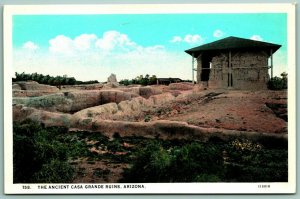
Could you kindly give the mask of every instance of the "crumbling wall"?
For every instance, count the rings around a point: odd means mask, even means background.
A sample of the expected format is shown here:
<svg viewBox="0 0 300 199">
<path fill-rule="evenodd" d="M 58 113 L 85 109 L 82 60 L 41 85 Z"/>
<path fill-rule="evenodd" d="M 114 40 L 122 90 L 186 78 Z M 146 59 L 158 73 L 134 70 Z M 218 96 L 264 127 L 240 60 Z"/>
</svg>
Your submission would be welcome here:
<svg viewBox="0 0 300 199">
<path fill-rule="evenodd" d="M 232 87 L 238 89 L 242 89 L 259 90 L 267 88 L 267 83 L 269 79 L 268 70 L 268 56 L 263 52 L 232 52 L 231 57 L 231 65 L 232 83 Z M 210 73 L 209 84 L 208 82 L 210 88 L 227 88 L 229 84 L 228 83 L 228 79 L 230 74 L 229 63 L 229 53 L 221 53 L 212 58 L 212 67 Z"/>
<path fill-rule="evenodd" d="M 267 87 L 267 83 L 269 79 L 268 70 L 268 57 L 265 53 L 261 52 L 246 52 L 240 53 L 240 52 L 233 55 L 231 60 L 232 66 L 233 87 L 239 89 L 250 89 L 255 90 L 266 89 Z"/>
<path fill-rule="evenodd" d="M 210 73 L 209 82 L 209 84 L 208 82 L 210 88 L 227 88 L 228 86 L 228 71 L 229 73 L 228 66 L 228 56 L 225 54 L 220 54 L 218 55 L 213 57 L 212 60 L 212 65 Z"/>
</svg>

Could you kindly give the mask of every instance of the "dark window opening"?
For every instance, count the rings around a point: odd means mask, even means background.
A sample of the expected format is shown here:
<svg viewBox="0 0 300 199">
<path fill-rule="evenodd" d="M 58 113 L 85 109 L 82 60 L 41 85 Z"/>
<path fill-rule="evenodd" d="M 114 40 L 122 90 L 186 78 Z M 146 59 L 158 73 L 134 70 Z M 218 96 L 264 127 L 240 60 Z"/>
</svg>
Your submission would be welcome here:
<svg viewBox="0 0 300 199">
<path fill-rule="evenodd" d="M 202 59 L 202 66 L 201 77 L 201 81 L 208 81 L 209 79 L 211 67 L 211 62 L 212 58 L 207 56 L 203 56 Z"/>
</svg>

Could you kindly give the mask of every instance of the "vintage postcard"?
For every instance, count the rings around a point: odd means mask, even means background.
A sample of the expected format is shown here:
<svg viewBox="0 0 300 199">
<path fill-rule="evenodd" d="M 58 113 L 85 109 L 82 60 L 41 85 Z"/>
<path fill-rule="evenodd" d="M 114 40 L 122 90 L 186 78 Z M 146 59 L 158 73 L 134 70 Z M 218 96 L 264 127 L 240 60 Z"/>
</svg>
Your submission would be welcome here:
<svg viewBox="0 0 300 199">
<path fill-rule="evenodd" d="M 59 194 L 82 193 L 105 194 L 150 194 L 253 193 L 264 194 L 271 193 L 290 194 L 296 192 L 295 61 L 295 4 L 170 4 L 118 5 L 10 5 L 4 7 L 4 96 L 5 119 L 4 123 L 5 153 L 5 194 Z"/>
</svg>

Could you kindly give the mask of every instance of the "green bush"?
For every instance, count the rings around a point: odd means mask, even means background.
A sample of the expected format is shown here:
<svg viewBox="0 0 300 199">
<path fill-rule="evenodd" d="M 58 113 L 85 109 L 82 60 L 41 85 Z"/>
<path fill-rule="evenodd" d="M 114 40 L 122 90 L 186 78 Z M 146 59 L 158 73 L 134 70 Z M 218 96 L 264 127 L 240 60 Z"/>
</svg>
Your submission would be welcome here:
<svg viewBox="0 0 300 199">
<path fill-rule="evenodd" d="M 268 83 L 268 88 L 272 90 L 278 90 L 287 89 L 287 85 L 288 81 L 287 77 L 287 73 L 283 73 L 282 72 L 281 77 L 277 77 L 277 76 L 273 78 L 270 79 Z"/>
<path fill-rule="evenodd" d="M 219 171 L 222 171 L 223 165 L 223 160 L 219 148 L 212 146 L 204 146 L 200 143 L 196 143 L 188 144 L 182 147 L 172 147 L 168 149 L 163 148 L 162 144 L 158 141 L 154 141 L 149 143 L 146 147 L 137 153 L 137 156 L 131 168 L 125 171 L 123 182 L 183 182 L 212 181 L 218 181 L 221 179 L 216 176 L 222 176 Z"/>
<path fill-rule="evenodd" d="M 29 183 L 38 182 L 42 183 L 59 182 L 68 182 L 71 180 L 73 173 L 73 168 L 67 163 L 68 159 L 68 149 L 66 145 L 57 140 L 57 136 L 67 131 L 67 129 L 59 127 L 44 128 L 36 122 L 26 121 L 21 124 L 14 123 L 13 128 L 13 163 L 14 183 Z"/>
<path fill-rule="evenodd" d="M 74 172 L 74 168 L 71 167 L 67 162 L 59 160 L 60 159 L 52 159 L 49 163 L 43 164 L 41 169 L 33 175 L 34 182 L 37 183 L 68 183 L 73 178 Z"/>
<path fill-rule="evenodd" d="M 257 143 L 250 142 L 249 140 L 235 140 L 227 143 L 223 142 L 210 142 L 206 143 L 196 142 L 185 143 L 181 140 L 180 144 L 166 141 L 156 141 L 148 141 L 144 148 L 135 152 L 135 157 L 129 169 L 125 170 L 121 182 L 132 183 L 155 182 L 287 182 L 288 178 L 288 172 L 287 163 L 288 157 L 287 148 L 268 148 Z"/>
</svg>

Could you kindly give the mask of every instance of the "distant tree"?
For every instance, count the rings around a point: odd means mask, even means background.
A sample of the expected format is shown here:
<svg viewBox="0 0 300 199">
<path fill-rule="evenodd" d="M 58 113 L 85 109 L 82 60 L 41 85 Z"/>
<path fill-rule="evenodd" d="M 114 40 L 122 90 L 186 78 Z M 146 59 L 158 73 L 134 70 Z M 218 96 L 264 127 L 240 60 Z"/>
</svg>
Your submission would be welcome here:
<svg viewBox="0 0 300 199">
<path fill-rule="evenodd" d="M 43 74 L 37 74 L 36 81 L 40 83 L 42 83 L 42 78 L 43 80 L 44 76 Z"/>
<path fill-rule="evenodd" d="M 76 81 L 77 80 L 73 77 L 69 78 L 68 79 L 68 85 L 75 85 Z"/>
<path fill-rule="evenodd" d="M 140 80 L 140 84 L 144 86 L 148 85 L 149 81 L 147 78 L 143 78 Z"/>
<path fill-rule="evenodd" d="M 60 90 L 63 81 L 63 77 L 59 76 L 56 76 L 54 80 L 54 85 L 58 87 Z"/>
<path fill-rule="evenodd" d="M 149 84 L 152 85 L 156 84 L 157 83 L 157 79 L 156 75 L 152 75 L 149 79 Z"/>
<path fill-rule="evenodd" d="M 125 79 L 120 81 L 119 83 L 127 86 L 128 85 L 135 84 L 139 84 L 144 86 L 149 85 L 153 85 L 157 83 L 157 79 L 156 75 L 149 76 L 151 75 L 147 74 L 146 73 L 145 77 L 142 75 L 140 75 L 135 78 L 131 80 Z"/>
<path fill-rule="evenodd" d="M 50 77 L 48 80 L 47 84 L 52 85 L 56 85 L 54 84 L 55 78 L 54 77 Z"/>
<path fill-rule="evenodd" d="M 30 80 L 37 81 L 38 77 L 37 79 L 38 74 L 36 73 L 32 73 L 30 79 Z"/>
<path fill-rule="evenodd" d="M 87 82 L 78 81 L 73 77 L 68 77 L 67 75 L 52 77 L 54 76 L 39 74 L 37 73 L 27 74 L 24 72 L 21 73 L 15 72 L 15 78 L 12 79 L 15 81 L 26 81 L 30 80 L 35 81 L 41 84 L 45 84 L 52 85 L 59 87 L 61 87 L 61 85 L 73 85 L 76 83 L 80 84 L 84 84 L 99 83 L 97 80 L 85 81 Z"/>
<path fill-rule="evenodd" d="M 21 81 L 20 78 L 20 74 L 16 72 L 15 73 L 15 81 Z"/>
<path fill-rule="evenodd" d="M 131 83 L 132 81 L 132 84 L 138 84 L 138 81 L 136 79 L 132 79 Z"/>
<path fill-rule="evenodd" d="M 139 82 L 143 79 L 143 75 L 140 75 L 136 77 L 136 80 Z"/>
<path fill-rule="evenodd" d="M 288 76 L 287 78 L 288 74 L 286 72 L 282 72 L 284 73 L 281 73 L 281 77 L 278 77 L 276 76 L 270 79 L 268 83 L 268 88 L 272 90 L 278 90 L 287 89 L 288 83 Z"/>
<path fill-rule="evenodd" d="M 131 81 L 130 83 L 130 80 L 126 79 L 122 80 L 118 83 L 125 85 L 126 86 L 130 85 Z"/>
<path fill-rule="evenodd" d="M 286 89 L 287 89 L 288 85 L 287 86 L 288 82 L 288 74 L 286 72 L 282 72 L 284 73 L 281 73 L 281 75 L 283 83 L 283 88 Z"/>
</svg>

